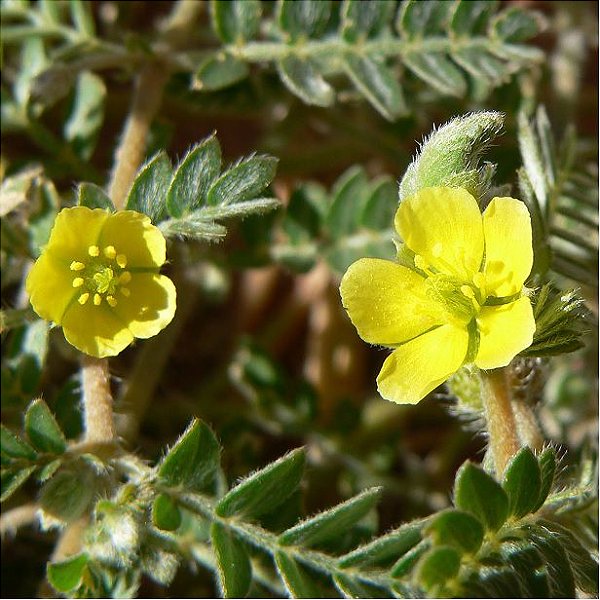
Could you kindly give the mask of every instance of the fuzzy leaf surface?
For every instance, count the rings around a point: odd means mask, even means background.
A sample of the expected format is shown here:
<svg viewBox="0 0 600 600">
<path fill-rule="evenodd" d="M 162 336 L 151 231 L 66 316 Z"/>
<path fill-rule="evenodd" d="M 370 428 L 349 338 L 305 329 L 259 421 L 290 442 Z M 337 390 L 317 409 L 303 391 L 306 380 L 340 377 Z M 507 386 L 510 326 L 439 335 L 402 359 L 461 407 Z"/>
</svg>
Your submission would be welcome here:
<svg viewBox="0 0 600 600">
<path fill-rule="evenodd" d="M 37 399 L 32 402 L 28 408 L 25 417 L 25 431 L 31 444 L 39 451 L 55 454 L 61 454 L 65 451 L 67 446 L 64 435 L 51 412 L 45 402 L 41 399 Z"/>
<path fill-rule="evenodd" d="M 235 515 L 249 517 L 258 517 L 275 509 L 291 495 L 299 484 L 303 472 L 305 460 L 305 454 L 303 449 L 296 449 L 259 471 L 249 476 L 226 494 L 216 506 L 215 511 L 220 517 L 229 517 Z"/>
<path fill-rule="evenodd" d="M 499 484 L 479 467 L 468 461 L 460 467 L 455 481 L 454 498 L 456 507 L 473 515 L 489 530 L 496 531 L 505 523 L 509 513 L 509 503 L 507 495 Z"/>
</svg>

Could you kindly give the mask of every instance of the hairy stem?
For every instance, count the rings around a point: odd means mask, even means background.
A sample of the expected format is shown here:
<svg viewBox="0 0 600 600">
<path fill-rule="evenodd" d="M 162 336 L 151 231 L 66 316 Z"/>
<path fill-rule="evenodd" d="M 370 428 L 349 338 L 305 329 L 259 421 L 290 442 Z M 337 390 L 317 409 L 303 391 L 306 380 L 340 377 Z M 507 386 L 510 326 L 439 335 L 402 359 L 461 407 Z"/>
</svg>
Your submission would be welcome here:
<svg viewBox="0 0 600 600">
<path fill-rule="evenodd" d="M 500 479 L 510 458 L 519 450 L 520 446 L 514 414 L 511 402 L 512 393 L 508 381 L 506 370 L 502 368 L 489 371 L 481 371 L 482 391 L 482 398 L 489 437 L 489 445 L 492 455 L 497 478 Z"/>
<path fill-rule="evenodd" d="M 544 444 L 544 438 L 540 430 L 534 410 L 525 402 L 521 400 L 514 400 L 512 405 L 517 427 L 518 436 L 522 444 L 528 446 L 533 450 L 538 451 L 542 449 Z"/>
<path fill-rule="evenodd" d="M 107 359 L 100 359 L 89 356 L 83 354 L 81 372 L 82 376 L 84 421 L 84 442 L 111 442 L 115 436 L 115 432 L 113 416 L 113 401 L 110 386 L 110 379 Z"/>
<path fill-rule="evenodd" d="M 0 518 L 0 537 L 3 538 L 7 535 L 15 535 L 18 529 L 34 522 L 36 518 L 36 514 L 39 507 L 37 503 L 28 503 L 3 512 Z"/>
<path fill-rule="evenodd" d="M 143 68 L 137 80 L 131 111 L 125 125 L 121 140 L 115 155 L 115 162 L 108 191 L 116 209 L 120 210 L 124 208 L 126 196 L 145 155 L 147 138 L 151 122 L 160 105 L 163 90 L 168 74 L 161 65 L 151 63 Z"/>
</svg>

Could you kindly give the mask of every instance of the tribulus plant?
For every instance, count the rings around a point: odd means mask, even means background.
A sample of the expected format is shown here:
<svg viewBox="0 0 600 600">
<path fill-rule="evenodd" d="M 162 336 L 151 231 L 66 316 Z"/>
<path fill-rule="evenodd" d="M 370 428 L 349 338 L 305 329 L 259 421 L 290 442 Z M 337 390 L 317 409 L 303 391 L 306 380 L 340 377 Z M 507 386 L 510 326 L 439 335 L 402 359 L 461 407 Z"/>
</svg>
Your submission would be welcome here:
<svg viewBox="0 0 600 600">
<path fill-rule="evenodd" d="M 535 7 L 475 0 L 276 0 L 181 0 L 169 3 L 2 0 L 2 22 L 2 396 L 2 595 L 9 597 L 514 598 L 570 598 L 598 596 L 596 427 L 597 145 L 594 126 L 597 89 L 585 75 L 587 46 L 597 42 L 589 28 L 593 3 L 538 3 Z"/>
</svg>

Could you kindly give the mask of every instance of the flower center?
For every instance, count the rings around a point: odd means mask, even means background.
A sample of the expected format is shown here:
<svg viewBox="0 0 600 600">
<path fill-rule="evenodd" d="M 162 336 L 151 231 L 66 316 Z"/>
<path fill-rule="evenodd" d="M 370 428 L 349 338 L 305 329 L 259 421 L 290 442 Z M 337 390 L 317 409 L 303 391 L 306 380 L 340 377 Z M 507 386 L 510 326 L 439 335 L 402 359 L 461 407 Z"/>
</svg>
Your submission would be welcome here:
<svg viewBox="0 0 600 600">
<path fill-rule="evenodd" d="M 482 289 L 478 282 L 474 282 L 470 284 L 466 284 L 460 279 L 444 274 L 434 274 L 427 277 L 428 290 L 428 294 L 431 299 L 441 303 L 448 312 L 455 318 L 463 323 L 468 323 L 478 314 L 485 299 L 482 293 Z"/>
<path fill-rule="evenodd" d="M 113 246 L 105 246 L 101 252 L 99 246 L 93 245 L 88 248 L 89 259 L 84 262 L 74 261 L 70 264 L 70 269 L 75 275 L 72 282 L 73 287 L 81 291 L 77 301 L 82 305 L 86 304 L 91 298 L 94 306 L 100 306 L 104 300 L 109 306 L 114 307 L 118 304 L 117 294 L 119 293 L 126 297 L 130 296 L 130 289 L 124 286 L 131 281 L 131 273 L 125 270 L 127 263 L 127 257 L 123 254 L 119 254 Z"/>
</svg>

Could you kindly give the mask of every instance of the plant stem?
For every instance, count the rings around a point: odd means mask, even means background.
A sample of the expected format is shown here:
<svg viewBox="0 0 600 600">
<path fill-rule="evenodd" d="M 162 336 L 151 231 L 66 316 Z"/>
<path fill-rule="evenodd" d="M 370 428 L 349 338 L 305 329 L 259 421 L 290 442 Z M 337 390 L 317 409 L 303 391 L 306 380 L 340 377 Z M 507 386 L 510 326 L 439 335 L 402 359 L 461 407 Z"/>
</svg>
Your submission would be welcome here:
<svg viewBox="0 0 600 600">
<path fill-rule="evenodd" d="M 523 445 L 527 445 L 533 450 L 538 451 L 542 449 L 544 444 L 544 438 L 541 432 L 534 412 L 531 406 L 521 400 L 513 400 L 512 406 L 515 417 L 519 439 Z"/>
<path fill-rule="evenodd" d="M 3 538 L 7 535 L 15 535 L 18 529 L 34 522 L 36 518 L 36 514 L 39 507 L 38 503 L 28 503 L 3 512 L 0 518 L 0 537 Z"/>
<path fill-rule="evenodd" d="M 110 379 L 107 359 L 100 359 L 89 356 L 83 354 L 81 372 L 82 376 L 84 419 L 84 442 L 111 442 L 115 436 L 115 431 L 113 417 L 113 401 L 110 386 Z"/>
<path fill-rule="evenodd" d="M 131 111 L 127 120 L 120 143 L 115 155 L 115 162 L 108 190 L 108 194 L 111 198 L 117 211 L 123 209 L 127 194 L 145 154 L 147 138 L 151 122 L 160 105 L 163 89 L 169 73 L 160 65 L 152 63 L 143 68 L 137 80 Z"/>
<path fill-rule="evenodd" d="M 520 444 L 517 433 L 517 429 L 511 401 L 512 394 L 509 385 L 506 370 L 502 368 L 489 371 L 481 371 L 482 393 L 482 398 L 489 436 L 489 445 L 492 455 L 497 478 L 500 479 L 510 458 L 519 450 Z"/>
</svg>

